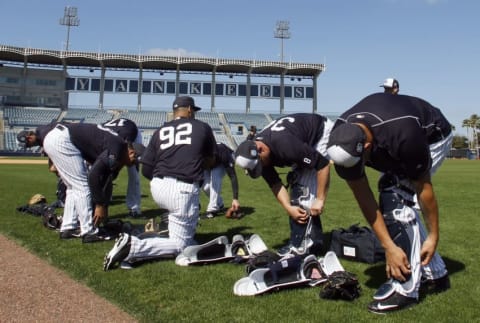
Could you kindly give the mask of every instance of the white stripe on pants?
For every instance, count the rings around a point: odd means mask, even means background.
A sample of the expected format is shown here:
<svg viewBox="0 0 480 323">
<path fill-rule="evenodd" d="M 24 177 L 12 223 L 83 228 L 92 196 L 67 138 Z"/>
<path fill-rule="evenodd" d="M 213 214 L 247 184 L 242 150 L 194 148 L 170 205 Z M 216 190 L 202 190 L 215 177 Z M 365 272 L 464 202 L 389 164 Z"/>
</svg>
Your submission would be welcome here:
<svg viewBox="0 0 480 323">
<path fill-rule="evenodd" d="M 207 207 L 206 212 L 216 212 L 221 211 L 221 207 L 224 206 L 224 202 L 221 193 L 222 186 L 223 182 L 223 178 L 226 172 L 224 166 L 221 165 L 210 170 L 204 170 L 204 184 L 202 188 L 209 197 L 209 202 Z"/>
<path fill-rule="evenodd" d="M 77 147 L 75 147 L 71 141 L 68 129 L 64 126 L 62 130 L 55 128 L 48 133 L 44 140 L 44 149 L 47 154 L 57 169 L 60 176 L 67 187 L 65 204 L 62 222 L 61 231 L 77 228 L 77 221 L 79 221 L 82 235 L 92 231 L 93 229 L 91 194 L 88 184 L 87 173 L 83 158 Z"/>
<path fill-rule="evenodd" d="M 140 213 L 141 211 L 141 191 L 140 178 L 139 171 L 136 165 L 131 166 L 127 167 L 128 175 L 128 182 L 126 200 L 126 205 L 128 209 L 134 210 Z M 135 140 L 136 143 L 142 143 L 142 138 L 141 133 L 139 130 L 137 136 Z"/>
<path fill-rule="evenodd" d="M 166 255 L 177 255 L 186 247 L 190 245 L 196 244 L 194 237 L 199 217 L 199 195 L 200 189 L 198 183 L 189 184 L 170 177 L 153 178 L 150 184 L 152 197 L 159 207 L 169 210 L 168 218 L 169 224 L 168 223 L 169 238 L 158 237 L 141 239 L 132 236 L 130 252 L 125 261 L 134 261 L 160 257 Z"/>
</svg>

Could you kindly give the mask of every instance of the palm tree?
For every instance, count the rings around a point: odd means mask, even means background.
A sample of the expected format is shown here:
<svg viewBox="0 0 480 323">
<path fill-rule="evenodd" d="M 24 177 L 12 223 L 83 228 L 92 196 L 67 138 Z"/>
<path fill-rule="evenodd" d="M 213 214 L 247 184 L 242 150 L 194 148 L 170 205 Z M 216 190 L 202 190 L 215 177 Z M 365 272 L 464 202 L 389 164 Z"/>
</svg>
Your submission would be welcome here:
<svg viewBox="0 0 480 323">
<path fill-rule="evenodd" d="M 470 128 L 472 131 L 472 137 L 470 143 L 470 149 L 474 149 L 478 147 L 478 142 L 479 140 L 478 135 L 478 131 L 476 130 L 480 129 L 480 117 L 476 114 L 472 114 L 469 119 L 464 119 L 462 123 L 462 127 L 466 127 L 467 129 L 467 137 L 469 137 L 470 139 L 469 132 Z"/>
</svg>

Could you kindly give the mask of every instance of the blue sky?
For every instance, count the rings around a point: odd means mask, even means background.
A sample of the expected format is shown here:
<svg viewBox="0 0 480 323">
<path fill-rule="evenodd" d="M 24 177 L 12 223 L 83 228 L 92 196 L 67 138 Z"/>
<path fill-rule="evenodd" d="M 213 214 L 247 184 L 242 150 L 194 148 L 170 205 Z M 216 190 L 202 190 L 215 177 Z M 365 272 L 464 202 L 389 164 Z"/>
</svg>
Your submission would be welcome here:
<svg viewBox="0 0 480 323">
<path fill-rule="evenodd" d="M 474 0 L 321 0 L 273 1 L 251 0 L 168 1 L 152 0 L 122 1 L 101 0 L 53 1 L 17 0 L 0 2 L 0 31 L 0 44 L 61 50 L 66 41 L 66 27 L 58 25 L 65 6 L 77 6 L 81 26 L 70 29 L 70 50 L 138 54 L 178 54 L 243 59 L 280 60 L 280 40 L 272 37 L 277 20 L 289 20 L 291 38 L 284 41 L 284 57 L 286 61 L 309 63 L 326 63 L 326 71 L 318 77 L 318 111 L 339 114 L 367 95 L 382 90 L 379 86 L 384 78 L 392 76 L 399 80 L 401 93 L 422 97 L 441 109 L 461 135 L 467 132 L 461 126 L 462 120 L 480 112 L 480 1 Z"/>
</svg>

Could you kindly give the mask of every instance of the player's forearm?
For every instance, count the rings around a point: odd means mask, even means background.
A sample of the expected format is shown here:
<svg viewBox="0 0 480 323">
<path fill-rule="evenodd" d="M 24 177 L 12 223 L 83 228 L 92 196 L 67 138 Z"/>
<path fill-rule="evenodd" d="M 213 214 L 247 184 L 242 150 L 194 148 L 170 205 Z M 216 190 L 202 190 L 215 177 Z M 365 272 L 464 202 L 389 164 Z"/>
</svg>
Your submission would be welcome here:
<svg viewBox="0 0 480 323">
<path fill-rule="evenodd" d="M 418 200 L 422 210 L 427 228 L 429 232 L 429 236 L 438 242 L 439 236 L 439 213 L 438 206 L 431 182 L 427 181 L 422 183 L 416 183 L 417 193 Z"/>
<path fill-rule="evenodd" d="M 324 201 L 326 200 L 329 188 L 330 180 L 330 165 L 328 165 L 323 168 L 317 172 L 317 186 L 316 199 Z"/>
<path fill-rule="evenodd" d="M 290 201 L 290 197 L 287 190 L 280 181 L 271 187 L 273 193 L 283 208 L 288 211 L 291 205 Z"/>
</svg>

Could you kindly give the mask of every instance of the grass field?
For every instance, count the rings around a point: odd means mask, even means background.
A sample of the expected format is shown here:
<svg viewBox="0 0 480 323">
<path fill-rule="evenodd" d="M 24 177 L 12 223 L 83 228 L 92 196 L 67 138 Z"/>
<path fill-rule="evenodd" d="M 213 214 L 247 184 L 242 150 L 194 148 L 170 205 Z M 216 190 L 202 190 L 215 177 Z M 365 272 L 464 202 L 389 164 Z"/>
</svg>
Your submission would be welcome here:
<svg viewBox="0 0 480 323">
<path fill-rule="evenodd" d="M 80 240 L 60 241 L 56 232 L 44 228 L 39 218 L 17 212 L 15 208 L 26 203 L 34 193 L 43 193 L 50 202 L 55 200 L 56 177 L 48 172 L 45 165 L 0 165 L 1 191 L 0 232 L 67 273 L 143 322 L 365 322 L 369 321 L 390 322 L 480 322 L 480 273 L 478 252 L 480 241 L 479 229 L 480 219 L 479 202 L 480 160 L 447 160 L 433 179 L 440 207 L 440 222 L 441 230 L 439 250 L 449 268 L 452 287 L 447 293 L 422 296 L 420 304 L 410 309 L 383 316 L 369 313 L 366 307 L 376 289 L 385 279 L 383 263 L 371 265 L 341 259 L 344 268 L 358 275 L 362 288 L 362 296 L 353 302 L 324 300 L 319 298 L 319 287 L 286 290 L 257 297 L 239 297 L 232 294 L 233 283 L 245 275 L 244 266 L 228 263 L 194 267 L 177 267 L 172 260 L 149 263 L 130 271 L 118 269 L 107 272 L 102 271 L 103 256 L 112 248 L 113 241 L 82 245 Z M 240 201 L 247 215 L 239 220 L 230 220 L 221 216 L 207 220 L 201 219 L 196 239 L 201 243 L 225 234 L 230 238 L 239 232 L 246 236 L 256 233 L 261 236 L 269 248 L 273 249 L 285 243 L 288 236 L 288 219 L 285 213 L 277 204 L 272 194 L 262 179 L 252 180 L 238 171 L 240 186 Z M 350 191 L 332 169 L 332 179 L 329 197 L 322 219 L 327 243 L 332 229 L 349 226 L 355 223 L 366 224 L 358 209 Z M 126 188 L 126 172 L 122 171 L 115 184 L 113 204 L 110 209 L 111 218 L 127 220 L 124 199 Z M 149 217 L 159 216 L 159 212 L 150 196 L 148 182 L 143 178 L 143 214 Z M 231 196 L 230 182 L 227 177 L 224 182 L 224 199 L 229 203 Z M 376 175 L 370 172 L 372 185 L 376 185 Z M 202 207 L 207 206 L 206 197 L 202 193 Z M 133 220 L 134 224 L 143 225 L 146 220 Z"/>
</svg>

